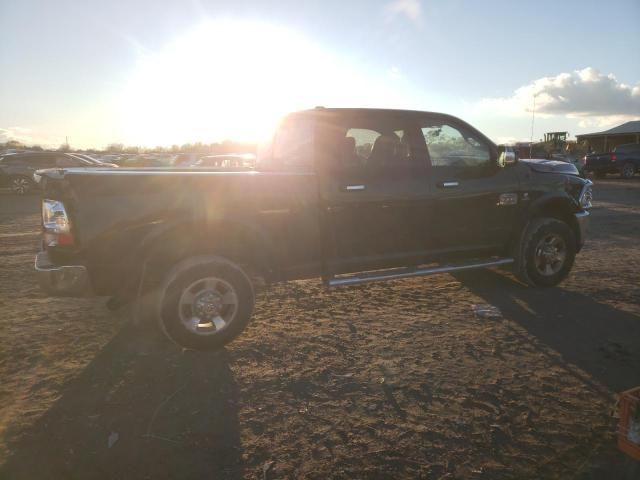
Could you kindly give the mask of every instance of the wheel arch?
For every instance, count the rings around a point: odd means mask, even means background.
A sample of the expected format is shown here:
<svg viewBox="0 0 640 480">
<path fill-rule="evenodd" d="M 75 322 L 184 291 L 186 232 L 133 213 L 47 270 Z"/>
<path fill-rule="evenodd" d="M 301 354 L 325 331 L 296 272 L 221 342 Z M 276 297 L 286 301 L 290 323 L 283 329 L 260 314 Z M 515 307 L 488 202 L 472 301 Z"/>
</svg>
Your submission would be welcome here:
<svg viewBox="0 0 640 480">
<path fill-rule="evenodd" d="M 580 251 L 580 229 L 575 214 L 579 209 L 576 204 L 575 200 L 567 195 L 552 194 L 544 196 L 534 201 L 530 207 L 527 223 L 533 219 L 544 217 L 554 218 L 564 222 L 571 228 L 576 240 L 576 252 Z M 526 228 L 525 224 L 522 228 Z"/>
<path fill-rule="evenodd" d="M 142 275 L 157 276 L 165 272 L 177 263 L 189 258 L 206 255 L 213 255 L 225 258 L 243 267 L 251 276 L 262 277 L 268 281 L 277 275 L 275 258 L 276 254 L 275 246 L 267 234 L 257 225 L 246 221 L 229 218 L 223 218 L 213 222 L 205 219 L 193 219 L 163 224 L 146 235 L 134 253 L 134 258 L 139 259 Z"/>
<path fill-rule="evenodd" d="M 554 218 L 564 222 L 569 226 L 575 237 L 576 241 L 576 252 L 579 252 L 581 248 L 580 235 L 580 229 L 575 214 L 579 210 L 574 200 L 569 196 L 556 193 L 546 194 L 532 202 L 526 212 L 516 226 L 513 236 L 506 249 L 507 253 L 513 254 L 518 251 L 524 234 L 529 224 L 536 219 L 545 217 Z"/>
</svg>

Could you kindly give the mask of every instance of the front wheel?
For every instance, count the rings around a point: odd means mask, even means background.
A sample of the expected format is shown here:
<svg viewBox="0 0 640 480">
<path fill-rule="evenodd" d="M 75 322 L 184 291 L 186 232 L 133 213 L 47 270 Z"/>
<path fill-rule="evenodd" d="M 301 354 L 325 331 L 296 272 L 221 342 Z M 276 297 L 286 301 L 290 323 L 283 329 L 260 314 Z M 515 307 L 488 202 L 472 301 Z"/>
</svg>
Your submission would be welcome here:
<svg viewBox="0 0 640 480">
<path fill-rule="evenodd" d="M 576 252 L 576 239 L 571 229 L 566 223 L 554 218 L 536 218 L 530 222 L 522 236 L 520 249 L 516 257 L 516 262 L 514 266 L 514 273 L 518 279 L 531 286 L 548 287 L 555 286 L 567 277 L 573 265 Z"/>
<path fill-rule="evenodd" d="M 159 318 L 162 329 L 167 337 L 182 347 L 198 350 L 213 350 L 221 347 L 233 340 L 248 326 L 252 315 L 255 299 L 253 287 L 248 277 L 239 266 L 222 257 L 193 257 L 179 263 L 165 277 L 161 295 Z"/>
</svg>

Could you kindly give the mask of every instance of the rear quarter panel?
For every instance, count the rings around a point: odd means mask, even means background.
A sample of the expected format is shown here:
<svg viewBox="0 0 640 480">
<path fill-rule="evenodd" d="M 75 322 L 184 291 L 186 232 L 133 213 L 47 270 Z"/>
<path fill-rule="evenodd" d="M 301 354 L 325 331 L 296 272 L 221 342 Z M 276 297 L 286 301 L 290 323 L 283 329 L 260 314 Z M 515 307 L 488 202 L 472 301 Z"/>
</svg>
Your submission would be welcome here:
<svg viewBox="0 0 640 480">
<path fill-rule="evenodd" d="M 65 194 L 70 204 L 70 214 L 79 248 L 78 254 L 87 265 L 94 284 L 101 286 L 98 290 L 107 291 L 112 290 L 119 278 L 131 271 L 132 265 L 139 265 L 146 252 L 163 233 L 172 230 L 191 236 L 201 233 L 215 245 L 216 236 L 224 235 L 229 229 L 245 226 L 254 230 L 275 278 L 290 276 L 292 272 L 310 269 L 319 271 L 320 253 L 319 247 L 320 235 L 316 180 L 313 174 L 290 174 L 243 172 L 198 172 L 152 171 L 116 169 L 102 172 L 89 171 L 68 173 L 65 178 L 67 185 Z"/>
</svg>

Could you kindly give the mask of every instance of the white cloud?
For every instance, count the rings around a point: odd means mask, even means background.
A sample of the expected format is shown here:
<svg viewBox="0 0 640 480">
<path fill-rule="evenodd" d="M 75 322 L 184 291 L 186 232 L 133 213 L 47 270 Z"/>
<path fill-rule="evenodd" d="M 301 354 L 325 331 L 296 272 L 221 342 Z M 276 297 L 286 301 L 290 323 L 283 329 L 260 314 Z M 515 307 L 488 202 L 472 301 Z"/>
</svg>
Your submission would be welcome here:
<svg viewBox="0 0 640 480">
<path fill-rule="evenodd" d="M 482 99 L 477 106 L 482 110 L 489 110 L 511 116 L 529 115 L 533 108 L 534 96 L 536 115 L 549 116 L 563 116 L 581 119 L 580 126 L 609 126 L 631 119 L 640 117 L 640 82 L 635 85 L 629 85 L 619 82 L 613 74 L 606 75 L 591 67 L 569 73 L 561 73 L 555 76 L 541 78 L 519 88 L 509 97 Z"/>
<path fill-rule="evenodd" d="M 393 0 L 391 3 L 387 4 L 385 8 L 391 19 L 397 16 L 403 16 L 413 21 L 417 21 L 421 17 L 422 7 L 419 0 Z"/>
</svg>

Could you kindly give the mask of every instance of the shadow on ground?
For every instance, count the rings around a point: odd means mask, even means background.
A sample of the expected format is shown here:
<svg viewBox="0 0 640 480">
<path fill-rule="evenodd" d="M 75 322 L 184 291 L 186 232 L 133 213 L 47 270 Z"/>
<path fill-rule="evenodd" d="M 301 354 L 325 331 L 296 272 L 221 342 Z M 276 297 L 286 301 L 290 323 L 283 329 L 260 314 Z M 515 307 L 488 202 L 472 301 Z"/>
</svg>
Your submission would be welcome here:
<svg viewBox="0 0 640 480">
<path fill-rule="evenodd" d="M 561 356 L 549 355 L 553 359 L 583 382 L 600 392 L 604 399 L 612 401 L 612 392 L 618 392 L 640 385 L 640 317 L 598 302 L 588 296 L 566 290 L 562 288 L 538 289 L 527 288 L 508 277 L 495 271 L 481 270 L 454 275 L 469 289 L 489 304 L 499 308 L 504 317 L 519 324 L 542 343 L 541 354 L 548 354 L 547 346 Z M 584 467 L 577 476 L 581 480 L 603 480 L 614 479 L 628 480 L 640 478 L 640 465 L 616 449 L 612 438 Z"/>
<path fill-rule="evenodd" d="M 135 329 L 128 327 L 121 331 L 95 358 L 78 377 L 65 387 L 60 398 L 28 432 L 8 437 L 10 451 L 14 453 L 0 471 L 0 478 L 21 479 L 158 478 L 242 478 L 242 452 L 239 433 L 237 388 L 230 368 L 226 351 L 211 353 L 180 352 L 176 347 L 157 341 L 144 341 Z"/>
<path fill-rule="evenodd" d="M 499 308 L 505 318 L 516 322 L 549 347 L 559 353 L 566 364 L 574 365 L 614 393 L 640 384 L 640 317 L 598 302 L 588 296 L 566 290 L 561 287 L 545 289 L 526 288 L 505 275 L 492 271 L 476 271 L 456 275 L 472 292 L 486 300 L 486 302 Z"/>
</svg>

